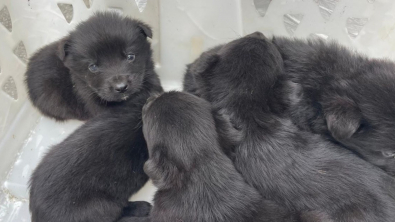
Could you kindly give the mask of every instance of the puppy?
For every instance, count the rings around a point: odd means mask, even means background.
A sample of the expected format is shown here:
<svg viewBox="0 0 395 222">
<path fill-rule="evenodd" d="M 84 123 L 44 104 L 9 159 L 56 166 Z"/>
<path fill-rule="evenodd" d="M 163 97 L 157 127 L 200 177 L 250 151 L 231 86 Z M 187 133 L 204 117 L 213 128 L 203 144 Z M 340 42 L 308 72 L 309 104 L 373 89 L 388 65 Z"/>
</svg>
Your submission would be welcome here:
<svg viewBox="0 0 395 222">
<path fill-rule="evenodd" d="M 321 40 L 312 40 L 304 41 L 275 37 L 272 41 L 283 57 L 285 71 L 290 79 L 290 86 L 293 90 L 289 103 L 293 122 L 302 129 L 329 136 L 336 141 L 358 154 L 366 160 L 395 176 L 395 96 L 395 66 L 394 62 L 384 60 L 372 59 L 356 54 L 334 42 L 327 43 Z"/>
<path fill-rule="evenodd" d="M 154 70 L 150 45 L 146 38 L 152 38 L 152 32 L 150 27 L 140 21 L 121 16 L 116 13 L 102 12 L 95 15 L 80 24 L 67 36 L 60 40 L 42 48 L 30 58 L 26 74 L 26 82 L 30 99 L 35 107 L 39 109 L 42 114 L 60 121 L 70 119 L 86 120 L 107 110 L 113 110 L 123 106 L 126 101 L 135 96 L 144 88 L 153 88 L 160 91 L 161 87 L 158 77 Z"/>
<path fill-rule="evenodd" d="M 150 207 L 147 203 L 128 203 L 128 198 L 142 187 L 149 178 L 143 171 L 143 166 L 148 157 L 148 153 L 141 126 L 141 110 L 150 93 L 148 89 L 142 89 L 139 93 L 132 97 L 129 105 L 110 113 L 105 112 L 89 120 L 61 143 L 51 148 L 34 171 L 30 181 L 30 209 L 33 222 L 114 222 L 124 215 L 144 216 L 149 213 Z"/>
<path fill-rule="evenodd" d="M 374 222 L 389 222 L 395 219 L 395 184 L 394 179 L 379 169 L 351 153 L 345 149 L 337 146 L 318 135 L 302 131 L 295 126 L 287 115 L 275 114 L 272 110 L 277 101 L 270 99 L 279 86 L 277 82 L 283 72 L 283 62 L 280 54 L 274 45 L 261 33 L 257 32 L 231 42 L 224 46 L 215 54 L 204 54 L 190 67 L 202 97 L 209 101 L 215 110 L 220 110 L 228 116 L 231 123 L 240 133 L 242 137 L 241 142 L 234 150 L 233 161 L 236 168 L 250 185 L 257 189 L 264 197 L 273 200 L 291 210 L 306 212 L 302 214 L 303 219 L 313 221 L 326 221 L 349 222 L 359 221 Z"/>
<path fill-rule="evenodd" d="M 221 150 L 219 139 L 216 129 L 215 121 L 211 112 L 210 104 L 204 100 L 187 93 L 177 92 L 169 92 L 149 100 L 143 109 L 143 132 L 148 145 L 149 159 L 145 164 L 144 169 L 158 189 L 154 199 L 154 204 L 150 216 L 146 218 L 125 218 L 121 221 L 140 221 L 171 222 L 180 221 L 203 222 L 284 221 L 290 221 L 279 217 L 284 213 L 269 202 L 262 201 L 260 194 L 254 189 L 248 185 L 234 167 L 231 161 Z"/>
</svg>

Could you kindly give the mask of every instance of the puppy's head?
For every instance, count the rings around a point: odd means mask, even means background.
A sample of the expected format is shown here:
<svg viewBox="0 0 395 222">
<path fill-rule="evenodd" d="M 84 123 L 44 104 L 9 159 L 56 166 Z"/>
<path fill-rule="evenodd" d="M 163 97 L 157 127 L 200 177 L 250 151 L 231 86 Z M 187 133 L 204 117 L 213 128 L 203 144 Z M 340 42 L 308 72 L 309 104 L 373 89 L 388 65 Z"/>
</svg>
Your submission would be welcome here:
<svg viewBox="0 0 395 222">
<path fill-rule="evenodd" d="M 76 77 L 83 81 L 100 97 L 104 100 L 109 102 L 126 100 L 135 93 L 139 91 L 142 87 L 147 69 L 152 69 L 151 51 L 149 42 L 146 39 L 152 37 L 152 32 L 150 27 L 140 21 L 121 16 L 115 13 L 104 12 L 106 13 L 97 13 L 86 21 L 79 24 L 75 30 L 67 37 L 60 42 L 59 47 L 59 57 L 72 72 Z"/>
<path fill-rule="evenodd" d="M 283 70 L 283 62 L 280 54 L 274 45 L 260 32 L 256 32 L 241 38 L 237 39 L 221 47 L 216 53 L 208 52 L 204 53 L 190 66 L 189 70 L 192 74 L 203 98 L 207 99 L 211 102 L 216 101 L 220 101 L 226 98 L 237 98 L 249 100 L 253 98 L 261 98 L 266 95 L 271 90 L 275 83 L 278 75 Z"/>
<path fill-rule="evenodd" d="M 211 108 L 209 103 L 193 95 L 181 92 L 168 92 L 159 96 L 151 97 L 147 102 L 143 109 L 143 132 L 146 139 L 150 157 L 146 163 L 144 168 L 146 172 L 153 180 L 156 186 L 164 186 L 168 184 L 173 180 L 176 183 L 175 175 L 180 175 L 188 171 L 197 166 L 202 159 L 210 153 L 215 152 L 219 152 L 214 149 L 219 147 L 219 142 L 215 127 L 215 123 L 211 112 Z"/>
<path fill-rule="evenodd" d="M 358 78 L 347 80 L 340 80 L 331 86 L 337 94 L 325 95 L 323 99 L 324 103 L 322 105 L 325 118 L 329 131 L 335 140 L 360 153 L 369 161 L 395 175 L 395 101 L 394 97 L 395 93 L 395 76 L 393 73 L 393 65 L 382 63 L 375 67 L 375 72 L 362 74 Z"/>
</svg>

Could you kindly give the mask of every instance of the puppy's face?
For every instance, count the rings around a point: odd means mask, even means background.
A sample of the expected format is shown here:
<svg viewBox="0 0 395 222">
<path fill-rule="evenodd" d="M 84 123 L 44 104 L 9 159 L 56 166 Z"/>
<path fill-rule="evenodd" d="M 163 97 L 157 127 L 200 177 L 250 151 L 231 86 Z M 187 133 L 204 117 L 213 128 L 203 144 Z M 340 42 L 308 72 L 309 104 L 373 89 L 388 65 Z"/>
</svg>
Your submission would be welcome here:
<svg viewBox="0 0 395 222">
<path fill-rule="evenodd" d="M 147 66 L 151 60 L 151 49 L 146 37 L 152 37 L 150 28 L 146 25 L 138 21 L 127 18 L 124 18 L 112 13 L 99 13 L 88 20 L 80 24 L 61 45 L 60 54 L 64 55 L 63 61 L 76 77 L 83 81 L 102 99 L 110 102 L 126 100 L 141 89 L 144 81 Z"/>
</svg>

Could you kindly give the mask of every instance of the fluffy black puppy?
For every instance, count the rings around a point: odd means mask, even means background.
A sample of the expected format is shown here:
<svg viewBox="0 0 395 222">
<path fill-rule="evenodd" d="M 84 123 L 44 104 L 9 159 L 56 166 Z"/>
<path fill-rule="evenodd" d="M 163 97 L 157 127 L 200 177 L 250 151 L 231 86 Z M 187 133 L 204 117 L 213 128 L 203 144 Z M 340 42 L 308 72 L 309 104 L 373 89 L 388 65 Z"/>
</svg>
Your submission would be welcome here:
<svg viewBox="0 0 395 222">
<path fill-rule="evenodd" d="M 241 173 L 248 183 L 257 189 L 264 197 L 274 200 L 292 210 L 313 212 L 306 217 L 317 217 L 312 221 L 326 221 L 349 222 L 360 221 L 375 222 L 379 221 L 386 222 L 394 221 L 395 215 L 395 184 L 394 179 L 379 169 L 354 155 L 345 149 L 328 142 L 319 135 L 301 131 L 293 124 L 289 117 L 276 114 L 272 111 L 272 107 L 276 105 L 276 100 L 269 99 L 278 86 L 276 82 L 283 73 L 283 62 L 280 54 L 274 45 L 260 33 L 257 32 L 229 43 L 220 49 L 216 55 L 203 54 L 196 63 L 191 65 L 191 71 L 195 76 L 195 80 L 203 98 L 211 102 L 214 108 L 221 110 L 229 116 L 231 122 L 242 136 L 241 142 L 234 150 L 233 161 L 237 170 Z"/>
<path fill-rule="evenodd" d="M 282 38 L 273 38 L 272 42 L 276 45 L 284 60 L 285 66 L 285 71 L 291 80 L 290 85 L 294 90 L 290 98 L 290 110 L 293 121 L 302 129 L 330 136 L 348 148 L 354 151 L 370 162 L 380 167 L 395 176 L 395 63 L 389 61 L 372 59 L 356 54 L 334 42 L 327 43 L 321 40 L 312 40 L 306 41 Z"/>
<path fill-rule="evenodd" d="M 143 171 L 143 166 L 148 157 L 148 153 L 141 126 L 141 110 L 150 93 L 150 90 L 142 90 L 135 96 L 127 101 L 127 106 L 113 112 L 102 113 L 91 119 L 58 145 L 52 147 L 42 160 L 33 173 L 30 182 L 30 209 L 33 222 L 113 222 L 120 218 L 122 214 L 127 215 L 143 216 L 148 214 L 150 207 L 148 203 L 128 203 L 128 198 L 142 187 L 149 178 Z"/>
<path fill-rule="evenodd" d="M 216 129 L 216 123 L 211 112 L 211 105 L 204 100 L 190 94 L 179 92 L 170 92 L 149 100 L 143 109 L 143 130 L 148 146 L 150 158 L 145 164 L 144 169 L 158 189 L 154 199 L 154 204 L 150 216 L 146 218 L 126 218 L 122 221 L 138 221 L 173 222 L 177 221 L 210 222 L 216 222 L 289 221 L 294 220 L 285 220 L 283 212 L 273 204 L 267 201 L 263 201 L 259 193 L 253 188 L 248 185 L 234 167 L 231 161 L 221 150 L 219 139 Z"/>
<path fill-rule="evenodd" d="M 58 120 L 76 119 L 86 120 L 106 110 L 122 106 L 125 101 L 135 96 L 144 88 L 160 88 L 159 80 L 154 70 L 150 45 L 146 38 L 152 38 L 152 32 L 149 26 L 139 21 L 120 16 L 116 13 L 103 12 L 97 13 L 86 21 L 78 25 L 75 30 L 63 39 L 44 47 L 31 57 L 26 74 L 26 80 L 29 96 L 33 104 L 45 115 Z"/>
</svg>

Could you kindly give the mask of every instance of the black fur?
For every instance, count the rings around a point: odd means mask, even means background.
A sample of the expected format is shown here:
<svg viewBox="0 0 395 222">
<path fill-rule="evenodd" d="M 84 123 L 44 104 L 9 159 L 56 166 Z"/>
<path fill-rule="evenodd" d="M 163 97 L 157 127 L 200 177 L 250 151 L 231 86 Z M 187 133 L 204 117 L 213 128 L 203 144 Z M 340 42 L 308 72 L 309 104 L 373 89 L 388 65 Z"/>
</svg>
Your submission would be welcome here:
<svg viewBox="0 0 395 222">
<path fill-rule="evenodd" d="M 148 153 L 141 126 L 141 109 L 152 90 L 143 89 L 124 104 L 123 109 L 118 109 L 110 113 L 105 112 L 91 119 L 78 129 L 61 143 L 51 148 L 32 174 L 30 185 L 30 209 L 33 222 L 114 222 L 122 216 L 138 215 L 145 216 L 149 210 L 147 204 L 137 204 L 137 209 L 133 203 L 128 203 L 128 198 L 142 187 L 149 178 L 143 171 L 143 166 L 148 157 Z"/>
<path fill-rule="evenodd" d="M 191 65 L 190 63 L 187 67 L 186 74 L 184 75 L 183 84 L 183 90 L 187 92 L 191 93 L 197 96 L 200 96 L 199 90 L 196 85 L 195 79 L 192 74 L 193 72 L 197 72 L 197 70 L 191 70 Z M 220 45 L 210 49 L 205 52 L 207 54 L 214 54 L 218 52 L 222 47 L 224 45 Z M 194 67 L 197 68 L 199 67 Z"/>
<path fill-rule="evenodd" d="M 306 41 L 282 38 L 274 38 L 273 42 L 279 50 L 284 60 L 285 71 L 290 79 L 290 85 L 293 90 L 290 100 L 290 110 L 293 121 L 302 129 L 330 136 L 351 150 L 359 154 L 366 160 L 380 167 L 389 173 L 395 176 L 395 63 L 389 61 L 372 59 L 356 54 L 334 42 L 327 43 L 321 40 L 312 40 Z"/>
<path fill-rule="evenodd" d="M 143 201 L 135 201 L 133 202 L 128 202 L 127 206 L 123 208 L 122 217 L 144 217 L 148 216 L 150 212 L 152 207 L 150 203 Z"/>
<path fill-rule="evenodd" d="M 394 221 L 395 215 L 395 180 L 381 170 L 359 158 L 345 149 L 328 142 L 322 136 L 302 131 L 295 126 L 287 115 L 276 114 L 277 100 L 270 99 L 280 86 L 277 82 L 284 75 L 283 62 L 280 54 L 274 45 L 260 33 L 254 33 L 229 43 L 220 49 L 217 54 L 204 54 L 189 68 L 202 71 L 193 74 L 198 88 L 203 98 L 207 99 L 213 107 L 228 115 L 231 123 L 241 134 L 241 142 L 234 150 L 233 161 L 236 168 L 243 176 L 247 182 L 258 190 L 264 197 L 275 201 L 291 210 L 306 212 L 301 214 L 302 220 L 348 222 L 360 221 L 373 222 L 387 222 Z"/>
<path fill-rule="evenodd" d="M 143 130 L 148 146 L 150 157 L 143 168 L 159 189 L 154 198 L 154 204 L 149 218 L 134 218 L 124 219 L 124 221 L 137 221 L 174 222 L 178 221 L 209 222 L 219 222 L 286 221 L 283 212 L 271 202 L 263 201 L 259 193 L 247 184 L 234 167 L 231 161 L 221 150 L 219 139 L 216 130 L 216 123 L 213 117 L 210 104 L 204 100 L 187 93 L 177 92 L 169 92 L 148 101 L 143 110 Z"/>
<path fill-rule="evenodd" d="M 58 41 L 44 47 L 32 56 L 29 62 L 26 74 L 26 82 L 30 99 L 34 105 L 45 115 L 60 121 L 70 119 L 86 120 L 106 110 L 113 110 L 124 105 L 124 101 L 134 97 L 145 87 L 160 89 L 159 80 L 154 70 L 150 45 L 146 38 L 152 38 L 152 32 L 149 26 L 139 21 L 120 16 L 115 13 L 103 12 L 96 14 L 76 27 L 69 35 Z M 135 54 L 135 60 L 127 60 L 127 54 Z M 93 72 L 88 69 L 93 63 L 98 69 Z"/>
</svg>

